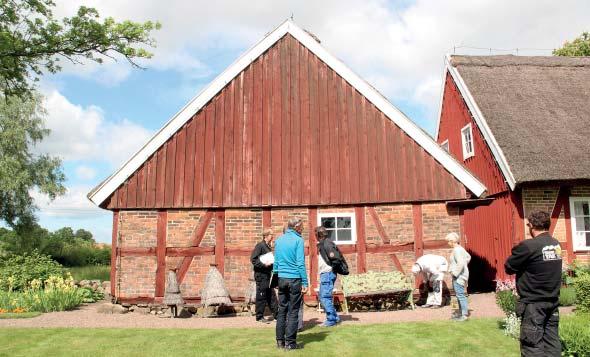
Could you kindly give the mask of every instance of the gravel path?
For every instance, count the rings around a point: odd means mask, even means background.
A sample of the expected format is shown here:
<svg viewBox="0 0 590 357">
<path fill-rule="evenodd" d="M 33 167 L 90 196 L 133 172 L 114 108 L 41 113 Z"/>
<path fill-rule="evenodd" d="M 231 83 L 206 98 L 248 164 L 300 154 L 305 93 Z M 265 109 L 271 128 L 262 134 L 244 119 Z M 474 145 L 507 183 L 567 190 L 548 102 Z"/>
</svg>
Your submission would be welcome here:
<svg viewBox="0 0 590 357">
<path fill-rule="evenodd" d="M 255 322 L 254 317 L 231 317 L 201 318 L 195 317 L 183 319 L 162 318 L 152 315 L 144 315 L 136 313 L 130 313 L 117 315 L 101 314 L 96 311 L 101 302 L 85 306 L 73 311 L 47 313 L 37 317 L 28 319 L 0 319 L 0 327 L 56 327 L 79 328 L 214 328 L 274 328 L 274 324 L 265 325 Z M 355 312 L 341 315 L 344 324 L 363 324 L 390 323 L 414 321 L 448 320 L 451 315 L 451 308 L 449 306 L 439 309 L 423 309 L 382 312 Z M 503 317 L 503 312 L 495 305 L 494 294 L 471 294 L 470 299 L 473 318 L 484 317 Z M 307 328 L 323 322 L 323 314 L 319 313 L 314 309 L 306 309 L 304 319 Z"/>
</svg>

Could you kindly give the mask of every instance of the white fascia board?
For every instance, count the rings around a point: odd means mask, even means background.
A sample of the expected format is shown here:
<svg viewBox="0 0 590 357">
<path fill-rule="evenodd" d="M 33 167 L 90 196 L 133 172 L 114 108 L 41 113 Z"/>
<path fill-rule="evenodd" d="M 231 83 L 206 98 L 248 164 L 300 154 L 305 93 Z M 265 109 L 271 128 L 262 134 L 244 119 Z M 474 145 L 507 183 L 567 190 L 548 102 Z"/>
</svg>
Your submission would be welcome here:
<svg viewBox="0 0 590 357">
<path fill-rule="evenodd" d="M 446 83 L 447 64 L 446 55 L 443 61 L 443 65 L 442 78 L 440 92 L 439 107 L 437 120 L 436 125 L 435 134 L 434 138 L 437 143 L 439 139 L 439 134 L 440 126 L 444 96 L 445 89 Z"/>
<path fill-rule="evenodd" d="M 512 190 L 515 190 L 516 183 L 508 163 L 502 150 L 498 144 L 483 115 L 476 102 L 462 78 L 458 70 L 451 65 L 450 55 L 447 55 L 446 60 L 446 72 L 450 73 L 469 109 L 478 127 L 481 131 L 491 150 L 493 155 L 501 170 L 507 183 Z"/>
<path fill-rule="evenodd" d="M 352 86 L 362 94 L 398 126 L 411 137 L 472 192 L 479 197 L 486 191 L 486 187 L 467 170 L 445 151 L 425 132 L 409 119 L 376 90 L 325 49 L 310 35 L 290 20 L 286 20 L 258 43 L 250 49 L 214 80 L 199 94 L 195 97 L 171 119 L 135 154 L 126 163 L 87 196 L 94 203 L 99 205 L 110 195 L 130 176 L 162 145 L 196 113 L 206 104 L 234 78 L 249 65 L 285 35 L 289 33 L 348 82 Z"/>
</svg>

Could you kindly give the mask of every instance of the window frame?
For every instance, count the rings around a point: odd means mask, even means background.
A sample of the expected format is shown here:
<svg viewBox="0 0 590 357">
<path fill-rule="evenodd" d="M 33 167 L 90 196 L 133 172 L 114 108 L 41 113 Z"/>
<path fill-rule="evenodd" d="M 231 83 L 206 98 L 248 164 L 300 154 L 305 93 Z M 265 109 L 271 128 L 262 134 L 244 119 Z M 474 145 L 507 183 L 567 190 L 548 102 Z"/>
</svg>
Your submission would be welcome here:
<svg viewBox="0 0 590 357">
<path fill-rule="evenodd" d="M 334 243 L 338 245 L 353 245 L 357 243 L 356 224 L 356 217 L 354 212 L 321 212 L 323 213 L 318 213 L 317 218 L 317 225 L 322 227 L 322 218 L 332 218 L 346 217 L 351 219 L 351 241 L 341 241 L 335 240 Z M 338 231 L 338 228 L 334 229 Z"/>
<path fill-rule="evenodd" d="M 473 132 L 471 123 L 469 123 L 461 129 L 461 140 L 462 144 L 463 160 L 467 160 L 469 158 L 474 156 L 474 147 Z M 466 142 L 464 132 L 469 131 L 470 145 L 471 150 L 468 152 L 466 149 Z"/>
<path fill-rule="evenodd" d="M 445 140 L 440 144 L 441 148 L 447 152 L 448 153 L 450 153 L 449 142 L 449 140 L 447 139 Z"/>
<path fill-rule="evenodd" d="M 570 210 L 570 220 L 572 236 L 572 247 L 574 252 L 579 251 L 590 251 L 590 245 L 582 245 L 577 244 L 578 237 L 577 239 L 577 219 L 575 209 L 575 202 L 583 202 L 588 203 L 590 209 L 590 197 L 575 196 L 569 198 Z M 589 230 L 582 232 L 590 232 Z M 583 242 L 585 243 L 585 239 Z"/>
</svg>

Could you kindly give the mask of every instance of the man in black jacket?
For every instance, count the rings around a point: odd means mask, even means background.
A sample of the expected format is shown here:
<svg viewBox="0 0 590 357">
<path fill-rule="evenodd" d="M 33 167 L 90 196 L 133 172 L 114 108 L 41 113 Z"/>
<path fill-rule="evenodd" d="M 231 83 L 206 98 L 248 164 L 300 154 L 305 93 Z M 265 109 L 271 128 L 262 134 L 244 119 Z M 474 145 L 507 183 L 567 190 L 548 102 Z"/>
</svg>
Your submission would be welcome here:
<svg viewBox="0 0 590 357">
<path fill-rule="evenodd" d="M 516 274 L 516 281 L 517 291 L 520 297 L 516 310 L 517 315 L 522 319 L 521 325 L 520 342 L 522 356 L 561 356 L 561 346 L 558 332 L 559 318 L 559 312 L 558 308 L 562 266 L 561 249 L 558 241 L 548 234 L 550 226 L 550 216 L 547 212 L 535 211 L 529 214 L 527 218 L 527 226 L 533 239 L 526 239 L 512 249 L 512 254 L 505 263 L 505 269 L 507 274 Z"/>
<path fill-rule="evenodd" d="M 324 309 L 326 317 L 325 321 L 320 325 L 323 327 L 330 327 L 339 323 L 340 319 L 333 304 L 333 291 L 338 272 L 343 273 L 341 267 L 346 265 L 344 274 L 348 274 L 346 263 L 343 256 L 338 248 L 330 238 L 329 240 L 327 231 L 324 227 L 320 226 L 316 228 L 316 234 L 319 241 L 317 245 L 319 253 L 318 258 L 318 271 L 320 275 L 320 285 L 319 294 L 320 302 Z"/>
<path fill-rule="evenodd" d="M 271 229 L 267 229 L 263 231 L 263 239 L 257 243 L 251 255 L 251 260 L 254 270 L 254 276 L 256 284 L 256 301 L 255 305 L 256 309 L 256 321 L 269 324 L 271 320 L 267 320 L 263 316 L 265 308 L 268 305 L 272 312 L 274 318 L 276 318 L 277 308 L 276 303 L 276 299 L 272 299 L 274 294 L 270 286 L 270 282 L 273 265 L 272 263 L 265 265 L 260 259 L 261 256 L 271 252 L 271 247 L 270 245 L 273 239 L 273 233 Z"/>
</svg>

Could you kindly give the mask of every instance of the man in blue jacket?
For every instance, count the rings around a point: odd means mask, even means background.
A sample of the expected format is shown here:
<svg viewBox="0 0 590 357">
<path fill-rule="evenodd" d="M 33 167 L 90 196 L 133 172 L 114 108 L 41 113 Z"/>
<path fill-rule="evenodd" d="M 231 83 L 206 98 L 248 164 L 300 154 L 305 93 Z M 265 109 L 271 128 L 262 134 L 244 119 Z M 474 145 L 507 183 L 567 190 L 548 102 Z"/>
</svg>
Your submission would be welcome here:
<svg viewBox="0 0 590 357">
<path fill-rule="evenodd" d="M 276 333 L 277 347 L 289 350 L 302 348 L 302 346 L 296 343 L 298 320 L 298 315 L 303 295 L 308 291 L 308 283 L 305 265 L 304 246 L 304 241 L 301 235 L 303 228 L 303 221 L 299 218 L 291 218 L 288 222 L 288 227 L 284 234 L 279 237 L 275 243 L 275 252 L 274 273 L 278 275 L 278 294 L 279 306 L 276 325 Z"/>
</svg>

